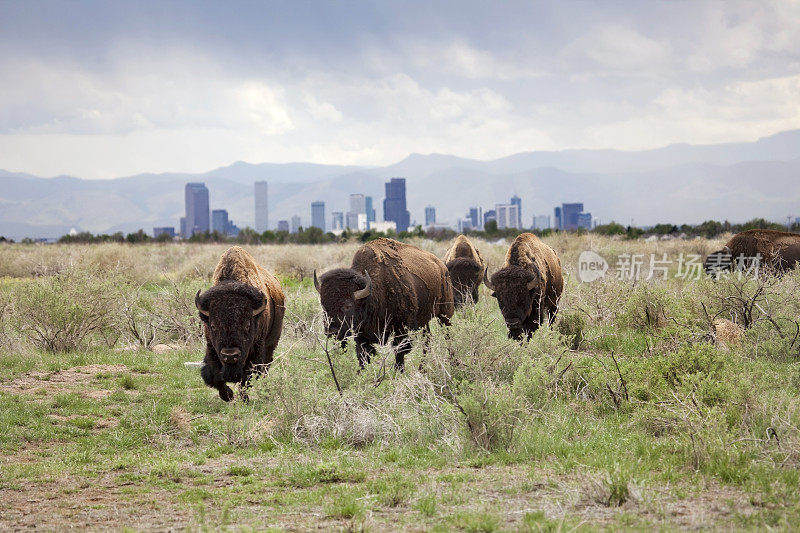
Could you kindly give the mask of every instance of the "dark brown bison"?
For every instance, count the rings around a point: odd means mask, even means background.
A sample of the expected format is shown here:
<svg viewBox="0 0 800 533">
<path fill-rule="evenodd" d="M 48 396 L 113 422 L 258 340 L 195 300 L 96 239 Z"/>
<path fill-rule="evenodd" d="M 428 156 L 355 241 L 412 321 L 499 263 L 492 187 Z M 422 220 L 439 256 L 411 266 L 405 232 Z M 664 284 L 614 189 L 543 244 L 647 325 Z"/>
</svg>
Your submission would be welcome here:
<svg viewBox="0 0 800 533">
<path fill-rule="evenodd" d="M 463 235 L 458 235 L 445 255 L 444 262 L 450 274 L 453 289 L 455 308 L 460 307 L 469 301 L 477 303 L 479 296 L 478 289 L 484 278 L 486 266 L 483 258 L 467 237 Z"/>
<path fill-rule="evenodd" d="M 709 275 L 718 276 L 723 271 L 738 268 L 748 268 L 752 266 L 755 258 L 759 258 L 759 271 L 770 271 L 776 273 L 781 273 L 793 268 L 797 262 L 797 248 L 800 244 L 800 234 L 772 230 L 754 229 L 735 234 L 722 249 L 708 255 L 704 263 L 705 270 Z"/>
<path fill-rule="evenodd" d="M 273 354 L 281 334 L 285 307 L 285 299 L 279 281 L 265 269 L 256 263 L 250 254 L 237 245 L 230 248 L 222 255 L 213 275 L 213 286 L 203 293 L 197 292 L 195 303 L 203 323 L 207 345 L 201 375 L 207 385 L 218 390 L 220 398 L 226 401 L 233 400 L 233 392 L 225 382 L 239 383 L 244 394 L 252 373 L 261 370 L 266 370 L 272 361 Z"/>
<path fill-rule="evenodd" d="M 393 334 L 397 369 L 403 369 L 405 355 L 412 349 L 407 338 L 409 331 L 428 328 L 429 321 L 435 317 L 447 326 L 454 311 L 452 286 L 446 266 L 434 255 L 418 248 L 389 239 L 381 238 L 363 245 L 355 254 L 351 268 L 330 270 L 319 277 L 314 272 L 314 281 L 327 321 L 326 334 L 341 341 L 352 335 L 355 340 L 359 363 L 363 367 L 375 352 L 374 343 L 386 343 Z"/>
<path fill-rule="evenodd" d="M 552 323 L 557 312 L 558 302 L 563 289 L 563 280 L 561 264 L 554 250 L 530 233 L 523 233 L 517 237 L 508 250 L 503 267 L 485 280 L 486 285 L 493 291 L 492 296 L 496 298 L 509 331 L 509 338 L 522 339 L 524 334 L 528 339 L 544 321 Z"/>
</svg>

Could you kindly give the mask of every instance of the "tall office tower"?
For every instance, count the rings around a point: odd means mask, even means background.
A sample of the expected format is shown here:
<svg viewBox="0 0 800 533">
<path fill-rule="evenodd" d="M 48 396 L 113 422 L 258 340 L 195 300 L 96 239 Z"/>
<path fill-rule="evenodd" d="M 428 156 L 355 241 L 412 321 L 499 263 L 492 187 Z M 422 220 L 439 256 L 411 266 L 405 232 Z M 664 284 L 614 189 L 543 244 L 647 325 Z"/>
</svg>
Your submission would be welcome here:
<svg viewBox="0 0 800 533">
<path fill-rule="evenodd" d="M 222 209 L 212 210 L 211 223 L 211 230 L 219 233 L 223 235 L 228 234 L 229 225 L 228 214 L 227 210 Z"/>
<path fill-rule="evenodd" d="M 407 231 L 410 220 L 410 215 L 407 209 L 406 202 L 406 178 L 393 178 L 385 184 L 386 197 L 383 204 L 384 221 L 392 221 L 396 223 L 397 232 Z"/>
<path fill-rule="evenodd" d="M 494 210 L 488 210 L 484 213 L 483 220 L 484 226 L 490 221 L 497 221 L 496 211 Z"/>
<path fill-rule="evenodd" d="M 518 223 L 519 219 L 518 212 L 518 206 L 514 204 L 497 204 L 495 208 L 497 224 L 498 229 L 519 228 Z"/>
<path fill-rule="evenodd" d="M 188 234 L 187 229 L 186 218 L 185 216 L 180 218 L 179 229 L 179 235 L 182 239 L 186 239 L 189 237 Z"/>
<path fill-rule="evenodd" d="M 554 207 L 554 216 L 553 229 L 559 230 L 563 229 L 562 212 L 562 207 Z"/>
<path fill-rule="evenodd" d="M 550 219 L 549 215 L 540 215 L 538 216 L 534 216 L 533 224 L 533 228 L 539 230 L 544 230 L 550 228 Z"/>
<path fill-rule="evenodd" d="M 376 221 L 376 212 L 373 206 L 373 198 L 370 196 L 365 196 L 365 203 L 367 219 L 367 229 L 370 229 L 370 224 Z"/>
<path fill-rule="evenodd" d="M 521 200 L 521 198 L 516 195 L 511 197 L 510 203 L 517 206 L 517 213 L 518 219 L 514 227 L 518 228 L 522 228 Z"/>
<path fill-rule="evenodd" d="M 472 207 L 469 209 L 469 213 L 468 217 L 471 219 L 472 228 L 475 229 L 481 228 L 482 224 L 482 209 L 479 207 Z"/>
<path fill-rule="evenodd" d="M 430 226 L 436 223 L 436 212 L 435 207 L 429 205 L 425 209 L 425 227 Z"/>
<path fill-rule="evenodd" d="M 291 228 L 290 232 L 293 233 L 298 233 L 301 226 L 301 217 L 297 215 L 293 215 L 291 219 Z"/>
<path fill-rule="evenodd" d="M 289 223 L 287 220 L 279 220 L 277 226 L 277 231 L 289 232 L 290 228 Z"/>
<path fill-rule="evenodd" d="M 359 193 L 360 194 L 350 194 L 350 207 L 349 212 L 356 214 L 366 214 L 366 199 L 364 195 Z"/>
<path fill-rule="evenodd" d="M 256 181 L 254 184 L 255 206 L 255 229 L 258 233 L 262 233 L 268 229 L 268 183 L 265 181 Z"/>
<path fill-rule="evenodd" d="M 592 228 L 592 217 L 591 213 L 580 212 L 577 217 L 577 224 L 578 228 L 589 230 L 593 229 Z"/>
<path fill-rule="evenodd" d="M 186 229 L 187 238 L 192 236 L 196 233 L 208 232 L 210 230 L 209 211 L 209 192 L 204 183 L 187 183 L 185 187 Z"/>
<path fill-rule="evenodd" d="M 332 219 L 331 230 L 344 230 L 344 213 L 340 212 L 332 212 Z"/>
<path fill-rule="evenodd" d="M 579 216 L 583 211 L 583 203 L 563 203 L 561 210 L 562 219 L 561 220 L 561 229 L 568 230 L 576 230 L 579 226 Z"/>
<path fill-rule="evenodd" d="M 311 226 L 316 227 L 320 229 L 324 232 L 326 231 L 325 216 L 325 202 L 321 201 L 316 201 L 311 203 Z"/>
</svg>

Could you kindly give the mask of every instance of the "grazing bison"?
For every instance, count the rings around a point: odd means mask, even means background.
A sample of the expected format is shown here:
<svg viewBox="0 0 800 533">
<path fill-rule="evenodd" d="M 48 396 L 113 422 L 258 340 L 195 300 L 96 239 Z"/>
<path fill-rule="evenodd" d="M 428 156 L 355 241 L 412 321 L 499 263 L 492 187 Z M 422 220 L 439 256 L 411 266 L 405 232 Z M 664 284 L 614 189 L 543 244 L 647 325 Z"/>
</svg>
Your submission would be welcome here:
<svg viewBox="0 0 800 533">
<path fill-rule="evenodd" d="M 708 255 L 704 263 L 705 270 L 709 275 L 718 276 L 721 271 L 752 265 L 756 257 L 760 257 L 760 269 L 764 269 L 779 273 L 784 272 L 794 267 L 798 260 L 798 247 L 800 247 L 800 234 L 772 230 L 754 229 L 735 234 L 722 249 Z M 738 264 L 742 261 L 743 265 Z"/>
<path fill-rule="evenodd" d="M 509 338 L 522 339 L 524 334 L 528 339 L 544 321 L 552 323 L 555 318 L 559 299 L 563 289 L 563 280 L 561 264 L 554 250 L 530 233 L 523 233 L 517 237 L 508 250 L 503 268 L 484 280 L 486 284 L 493 292 L 492 296 L 496 298 L 509 331 Z"/>
<path fill-rule="evenodd" d="M 210 387 L 217 388 L 220 398 L 226 401 L 233 400 L 233 392 L 225 382 L 237 382 L 241 385 L 243 394 L 254 370 L 266 369 L 270 363 L 282 331 L 285 298 L 279 282 L 273 275 L 255 262 L 251 255 L 239 246 L 230 247 L 222 256 L 213 274 L 213 286 L 203 293 L 197 292 L 195 303 L 203 323 L 207 346 L 201 373 L 204 382 Z"/>
<path fill-rule="evenodd" d="M 314 272 L 314 280 L 327 321 L 326 334 L 341 341 L 351 335 L 355 338 L 357 355 L 362 368 L 375 352 L 374 344 L 387 342 L 390 335 L 394 335 L 396 367 L 402 371 L 405 357 L 411 348 L 407 338 L 409 330 L 428 329 L 428 322 L 434 317 L 447 326 L 454 311 L 452 286 L 447 268 L 435 255 L 412 246 L 389 239 L 381 238 L 363 245 L 354 255 L 351 268 L 330 270 L 319 277 Z"/>
<path fill-rule="evenodd" d="M 478 289 L 484 278 L 486 265 L 480 254 L 467 237 L 463 235 L 458 235 L 445 255 L 444 262 L 449 272 L 453 286 L 454 302 L 456 309 L 469 301 L 477 302 L 479 295 Z"/>
</svg>

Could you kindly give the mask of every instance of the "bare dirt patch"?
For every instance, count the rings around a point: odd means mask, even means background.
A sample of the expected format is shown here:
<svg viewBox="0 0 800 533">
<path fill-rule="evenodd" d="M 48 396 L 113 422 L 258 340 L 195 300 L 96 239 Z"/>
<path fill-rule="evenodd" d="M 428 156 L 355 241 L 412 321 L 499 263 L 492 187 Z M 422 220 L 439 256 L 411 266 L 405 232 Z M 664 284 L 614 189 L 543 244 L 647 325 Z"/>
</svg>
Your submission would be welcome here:
<svg viewBox="0 0 800 533">
<path fill-rule="evenodd" d="M 125 365 L 118 364 L 114 365 L 94 364 L 75 367 L 54 372 L 29 372 L 20 376 L 9 382 L 0 383 L 0 390 L 12 394 L 22 394 L 40 396 L 47 396 L 67 392 L 76 392 L 87 398 L 101 399 L 110 395 L 112 391 L 106 390 L 88 389 L 87 385 L 99 374 L 119 375 L 130 371 Z"/>
</svg>

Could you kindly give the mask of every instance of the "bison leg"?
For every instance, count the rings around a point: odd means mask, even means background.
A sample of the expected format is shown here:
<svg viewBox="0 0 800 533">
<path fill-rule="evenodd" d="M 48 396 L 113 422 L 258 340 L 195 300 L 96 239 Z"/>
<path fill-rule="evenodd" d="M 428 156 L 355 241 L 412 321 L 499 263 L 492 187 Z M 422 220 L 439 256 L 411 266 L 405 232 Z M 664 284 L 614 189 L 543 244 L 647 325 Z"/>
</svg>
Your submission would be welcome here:
<svg viewBox="0 0 800 533">
<path fill-rule="evenodd" d="M 404 369 L 405 356 L 411 351 L 412 347 L 411 342 L 407 334 L 402 334 L 398 335 L 395 335 L 393 341 L 393 345 L 395 349 L 395 365 L 396 369 L 403 373 Z"/>
<path fill-rule="evenodd" d="M 211 347 L 208 347 L 203 366 L 201 370 L 201 377 L 208 387 L 217 388 L 220 398 L 224 401 L 228 402 L 232 400 L 234 395 L 232 389 L 226 384 L 222 378 L 221 370 L 221 366 Z"/>
<path fill-rule="evenodd" d="M 356 352 L 358 359 L 360 367 L 363 369 L 366 364 L 369 364 L 371 357 L 376 354 L 376 350 L 372 343 L 366 341 L 362 339 L 356 338 Z"/>
</svg>

